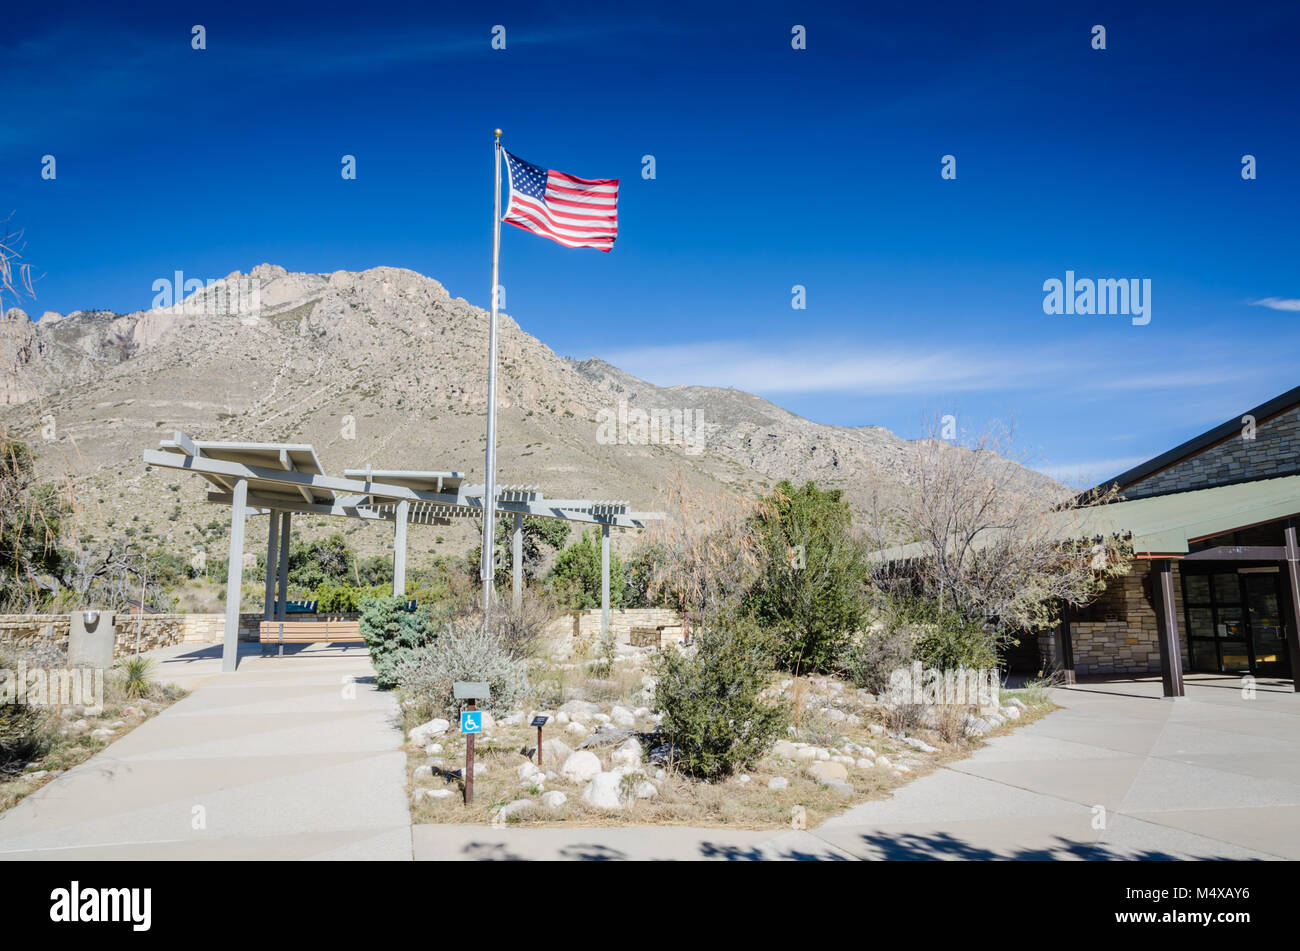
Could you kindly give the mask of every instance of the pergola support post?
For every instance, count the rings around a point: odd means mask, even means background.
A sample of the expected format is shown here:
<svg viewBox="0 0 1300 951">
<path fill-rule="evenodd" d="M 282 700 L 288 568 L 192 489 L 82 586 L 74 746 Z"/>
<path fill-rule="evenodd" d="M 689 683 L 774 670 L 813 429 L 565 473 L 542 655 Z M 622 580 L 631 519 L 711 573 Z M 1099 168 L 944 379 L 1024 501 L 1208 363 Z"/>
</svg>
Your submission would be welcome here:
<svg viewBox="0 0 1300 951">
<path fill-rule="evenodd" d="M 517 613 L 521 610 L 522 600 L 523 571 L 522 558 L 523 518 L 522 513 L 515 513 L 512 537 L 512 600 L 513 610 Z"/>
<path fill-rule="evenodd" d="M 405 577 L 406 573 L 407 534 L 409 511 L 409 501 L 401 500 L 396 504 L 395 519 L 393 569 L 393 595 L 400 597 L 405 595 L 406 585 Z"/>
<path fill-rule="evenodd" d="M 1177 699 L 1185 696 L 1181 659 L 1178 622 L 1172 572 L 1172 563 L 1170 559 L 1159 559 L 1152 563 L 1151 572 L 1153 605 L 1157 616 L 1158 634 L 1163 690 L 1163 695 L 1167 698 Z"/>
<path fill-rule="evenodd" d="M 278 601 L 276 609 L 276 619 L 281 621 L 285 620 L 287 611 L 287 591 L 289 563 L 291 540 L 291 512 L 282 510 L 281 514 L 278 577 Z"/>
<path fill-rule="evenodd" d="M 1297 527 L 1294 519 L 1287 519 L 1284 528 L 1284 539 L 1290 604 L 1286 626 L 1288 651 L 1293 683 L 1293 691 L 1300 692 L 1300 545 L 1297 541 Z"/>
<path fill-rule="evenodd" d="M 242 565 L 246 515 L 247 481 L 241 478 L 235 481 L 233 494 L 225 608 L 225 622 L 222 661 L 222 672 L 234 672 L 237 666 L 239 623 L 242 580 Z"/>
<path fill-rule="evenodd" d="M 265 579 L 264 620 L 269 621 L 273 619 L 276 602 L 276 584 L 279 568 L 278 548 L 279 544 L 280 514 L 279 510 L 272 510 L 269 514 L 269 522 L 267 548 L 264 573 Z"/>
<path fill-rule="evenodd" d="M 1061 616 L 1058 637 L 1058 657 L 1065 683 L 1070 685 L 1077 683 L 1072 641 L 1071 618 L 1071 607 L 1068 601 L 1062 599 L 1061 606 Z"/>
<path fill-rule="evenodd" d="M 601 529 L 601 633 L 602 639 L 610 637 L 610 547 L 609 524 L 602 524 Z"/>
</svg>

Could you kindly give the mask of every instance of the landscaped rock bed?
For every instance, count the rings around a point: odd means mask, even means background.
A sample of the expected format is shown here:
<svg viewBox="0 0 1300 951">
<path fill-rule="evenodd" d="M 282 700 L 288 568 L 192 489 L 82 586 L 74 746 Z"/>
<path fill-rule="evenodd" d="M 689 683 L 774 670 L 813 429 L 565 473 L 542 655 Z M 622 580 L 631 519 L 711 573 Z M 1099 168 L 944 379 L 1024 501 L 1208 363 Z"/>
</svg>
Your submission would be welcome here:
<svg viewBox="0 0 1300 951">
<path fill-rule="evenodd" d="M 409 725 L 408 761 L 414 823 L 521 823 L 543 825 L 678 825 L 789 828 L 794 807 L 802 807 L 810 827 L 856 803 L 888 796 L 895 788 L 973 751 L 985 738 L 1030 721 L 1053 709 L 1043 691 L 1002 692 L 997 708 L 900 707 L 882 703 L 868 693 L 829 677 L 778 679 L 768 690 L 787 699 L 797 714 L 788 734 L 748 769 L 719 782 L 701 782 L 675 770 L 672 749 L 661 733 L 661 719 L 650 707 L 652 687 L 641 674 L 645 652 L 623 648 L 613 676 L 590 678 L 579 663 L 555 668 L 562 679 L 561 702 L 549 707 L 529 706 L 496 720 L 484 713 L 482 734 L 477 737 L 473 804 L 464 803 L 465 740 L 451 720 L 441 718 Z M 529 725 L 537 715 L 547 716 L 540 767 L 536 759 L 537 730 Z"/>
</svg>

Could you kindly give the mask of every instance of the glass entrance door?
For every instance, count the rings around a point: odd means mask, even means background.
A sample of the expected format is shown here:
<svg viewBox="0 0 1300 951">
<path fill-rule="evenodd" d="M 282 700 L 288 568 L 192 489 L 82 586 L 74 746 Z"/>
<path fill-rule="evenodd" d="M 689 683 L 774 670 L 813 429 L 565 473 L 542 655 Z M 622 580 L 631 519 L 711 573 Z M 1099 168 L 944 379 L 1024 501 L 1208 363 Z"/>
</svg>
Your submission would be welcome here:
<svg viewBox="0 0 1300 951">
<path fill-rule="evenodd" d="M 1271 676 L 1289 676 L 1291 670 L 1279 608 L 1280 602 L 1279 573 L 1240 573 L 1235 570 L 1202 573 L 1182 572 L 1184 607 L 1192 670 Z"/>
</svg>

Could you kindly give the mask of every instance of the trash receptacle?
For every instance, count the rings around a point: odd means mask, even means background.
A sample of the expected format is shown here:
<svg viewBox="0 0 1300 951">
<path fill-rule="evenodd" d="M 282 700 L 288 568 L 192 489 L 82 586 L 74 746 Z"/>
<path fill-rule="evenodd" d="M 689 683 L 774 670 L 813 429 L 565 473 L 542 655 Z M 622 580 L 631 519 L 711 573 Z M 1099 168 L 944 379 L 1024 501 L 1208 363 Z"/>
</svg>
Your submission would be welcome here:
<svg viewBox="0 0 1300 951">
<path fill-rule="evenodd" d="M 109 611 L 88 610 L 72 614 L 70 619 L 68 654 L 70 666 L 86 666 L 105 669 L 112 667 L 116 635 L 114 617 Z"/>
</svg>

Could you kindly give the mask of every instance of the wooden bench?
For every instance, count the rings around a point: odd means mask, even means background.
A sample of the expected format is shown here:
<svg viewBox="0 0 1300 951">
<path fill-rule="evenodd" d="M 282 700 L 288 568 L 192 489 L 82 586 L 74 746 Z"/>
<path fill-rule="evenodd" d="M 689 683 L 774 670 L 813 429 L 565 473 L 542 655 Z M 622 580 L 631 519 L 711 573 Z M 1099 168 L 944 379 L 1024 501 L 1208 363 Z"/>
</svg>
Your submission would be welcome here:
<svg viewBox="0 0 1300 951">
<path fill-rule="evenodd" d="M 263 644 L 300 644 L 320 642 L 328 643 L 365 643 L 359 631 L 359 621 L 333 620 L 326 619 L 315 621 L 262 621 L 259 626 L 259 641 Z"/>
</svg>

